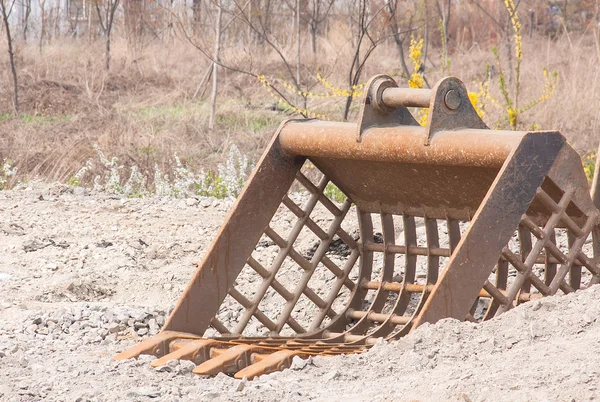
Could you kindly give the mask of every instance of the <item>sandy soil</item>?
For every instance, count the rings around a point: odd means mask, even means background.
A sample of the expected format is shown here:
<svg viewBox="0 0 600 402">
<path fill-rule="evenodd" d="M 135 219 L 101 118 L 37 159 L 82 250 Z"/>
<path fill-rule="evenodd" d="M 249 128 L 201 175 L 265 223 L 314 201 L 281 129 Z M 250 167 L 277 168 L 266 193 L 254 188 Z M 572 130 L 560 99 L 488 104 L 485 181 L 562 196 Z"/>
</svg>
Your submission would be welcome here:
<svg viewBox="0 0 600 402">
<path fill-rule="evenodd" d="M 223 375 L 208 379 L 190 373 L 190 363 L 183 362 L 155 369 L 150 367 L 150 357 L 122 362 L 111 361 L 114 354 L 157 332 L 182 291 L 232 202 L 209 199 L 127 199 L 63 186 L 34 183 L 27 189 L 0 192 L 0 400 L 15 401 L 144 401 L 149 400 L 182 401 L 194 400 L 284 401 L 324 400 L 331 401 L 429 401 L 446 400 L 469 401 L 538 401 L 593 400 L 599 395 L 597 378 L 600 371 L 600 319 L 600 286 L 565 296 L 552 297 L 522 305 L 493 320 L 481 324 L 463 323 L 453 320 L 423 326 L 396 343 L 380 343 L 365 354 L 294 361 L 293 368 L 248 382 Z"/>
</svg>

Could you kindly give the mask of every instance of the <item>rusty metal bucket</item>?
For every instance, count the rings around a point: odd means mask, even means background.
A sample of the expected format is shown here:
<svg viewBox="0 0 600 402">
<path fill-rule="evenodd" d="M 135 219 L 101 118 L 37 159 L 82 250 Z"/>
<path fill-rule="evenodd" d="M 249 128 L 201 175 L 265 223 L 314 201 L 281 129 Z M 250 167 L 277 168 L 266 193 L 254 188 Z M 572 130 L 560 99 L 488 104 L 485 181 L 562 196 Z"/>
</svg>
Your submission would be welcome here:
<svg viewBox="0 0 600 402">
<path fill-rule="evenodd" d="M 122 360 L 145 354 L 156 354 L 155 367 L 174 359 L 188 359 L 197 364 L 194 373 L 212 375 L 223 372 L 249 378 L 289 367 L 294 356 L 329 355 L 360 352 L 380 339 L 395 340 L 424 323 L 447 318 L 476 321 L 487 320 L 523 302 L 550 295 L 572 292 L 599 281 L 598 250 L 598 210 L 590 196 L 580 157 L 558 132 L 489 131 L 472 107 L 463 84 L 455 78 L 444 78 L 432 90 L 399 88 L 389 76 L 377 76 L 370 80 L 357 124 L 303 120 L 288 121 L 280 127 L 161 332 L 115 357 Z M 409 112 L 408 107 L 430 108 L 426 127 L 420 126 Z M 307 236 L 315 240 L 306 247 Z"/>
</svg>

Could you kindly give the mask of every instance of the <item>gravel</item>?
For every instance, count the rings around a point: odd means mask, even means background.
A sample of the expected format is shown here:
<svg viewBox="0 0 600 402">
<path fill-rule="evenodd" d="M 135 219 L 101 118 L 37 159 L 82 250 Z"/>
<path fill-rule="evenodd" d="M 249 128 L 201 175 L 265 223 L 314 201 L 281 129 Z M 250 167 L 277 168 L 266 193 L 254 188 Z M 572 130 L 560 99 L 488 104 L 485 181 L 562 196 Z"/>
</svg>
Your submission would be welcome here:
<svg viewBox="0 0 600 402">
<path fill-rule="evenodd" d="M 231 200 L 197 199 L 175 200 L 163 198 L 123 199 L 104 193 L 32 182 L 27 189 L 0 192 L 0 400 L 5 401 L 278 401 L 434 401 L 441 400 L 464 401 L 576 401 L 597 399 L 600 354 L 594 352 L 600 343 L 600 286 L 524 304 L 490 321 L 478 324 L 446 319 L 434 325 L 424 325 L 395 343 L 380 342 L 364 354 L 333 357 L 293 358 L 291 369 L 261 377 L 253 381 L 236 380 L 222 373 L 210 379 L 192 374 L 193 364 L 186 361 L 170 361 L 163 367 L 151 368 L 151 356 L 119 362 L 111 360 L 115 354 L 158 332 L 193 272 L 193 263 L 200 261 L 231 204 Z M 258 252 L 270 259 L 276 246 L 265 241 Z M 257 286 L 244 278 L 238 278 L 240 288 Z M 307 254 L 315 245 L 308 240 L 300 251 Z M 344 251 L 338 243 L 332 254 L 342 259 Z M 285 219 L 274 223 L 283 230 L 290 225 Z M 236 311 L 226 310 L 222 313 L 235 320 Z M 317 283 L 327 286 L 327 277 Z M 350 221 L 349 234 L 356 229 Z"/>
</svg>

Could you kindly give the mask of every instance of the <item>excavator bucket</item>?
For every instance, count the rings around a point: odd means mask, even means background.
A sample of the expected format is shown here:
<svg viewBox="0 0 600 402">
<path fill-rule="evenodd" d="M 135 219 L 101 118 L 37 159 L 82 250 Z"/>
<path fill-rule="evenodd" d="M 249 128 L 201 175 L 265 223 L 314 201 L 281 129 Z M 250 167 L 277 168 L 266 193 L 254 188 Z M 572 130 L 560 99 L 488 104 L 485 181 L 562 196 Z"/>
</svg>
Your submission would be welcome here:
<svg viewBox="0 0 600 402">
<path fill-rule="evenodd" d="M 292 120 L 281 125 L 160 333 L 119 354 L 116 359 L 130 359 L 146 353 L 159 357 L 151 365 L 160 366 L 173 359 L 192 360 L 197 366 L 192 372 L 209 376 L 222 372 L 249 379 L 289 367 L 294 357 L 356 353 L 369 348 L 380 339 L 396 340 L 422 324 L 447 318 L 475 321 L 487 320 L 525 302 L 546 296 L 572 292 L 600 281 L 597 195 L 590 193 L 580 157 L 558 132 L 497 131 L 488 129 L 471 105 L 464 84 L 455 78 L 443 78 L 432 90 L 399 88 L 392 78 L 378 75 L 369 81 L 357 123 Z M 428 108 L 426 126 L 419 126 L 408 108 Z"/>
</svg>

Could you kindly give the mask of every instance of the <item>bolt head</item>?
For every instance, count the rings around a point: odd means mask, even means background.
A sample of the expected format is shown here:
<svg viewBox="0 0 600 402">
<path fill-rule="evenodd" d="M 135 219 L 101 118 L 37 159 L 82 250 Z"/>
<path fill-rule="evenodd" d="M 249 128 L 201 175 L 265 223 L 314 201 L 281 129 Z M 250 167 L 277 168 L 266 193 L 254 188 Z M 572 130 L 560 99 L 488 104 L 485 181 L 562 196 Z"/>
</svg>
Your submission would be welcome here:
<svg viewBox="0 0 600 402">
<path fill-rule="evenodd" d="M 460 95 L 457 90 L 451 89 L 446 94 L 444 99 L 447 107 L 452 110 L 456 110 L 460 105 L 461 103 L 461 99 Z"/>
</svg>

